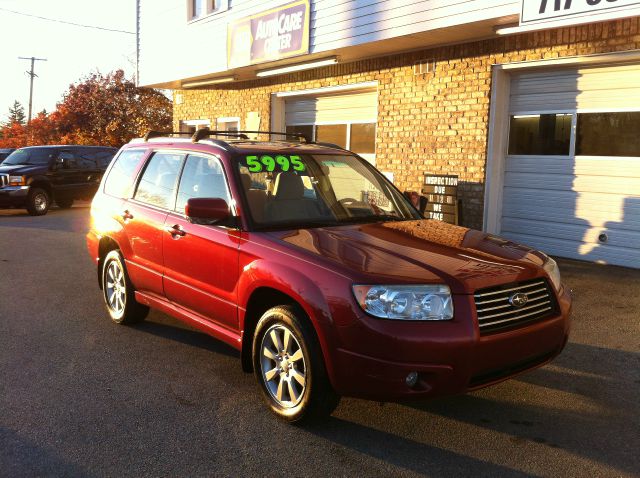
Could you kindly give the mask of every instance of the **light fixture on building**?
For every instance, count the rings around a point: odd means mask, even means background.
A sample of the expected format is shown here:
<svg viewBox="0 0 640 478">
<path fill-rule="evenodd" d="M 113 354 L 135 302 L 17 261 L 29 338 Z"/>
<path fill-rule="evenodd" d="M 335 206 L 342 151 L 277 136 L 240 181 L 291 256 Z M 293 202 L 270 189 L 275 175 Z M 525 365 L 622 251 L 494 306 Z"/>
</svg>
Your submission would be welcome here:
<svg viewBox="0 0 640 478">
<path fill-rule="evenodd" d="M 262 77 L 271 76 L 281 74 L 316 68 L 319 67 L 332 65 L 337 63 L 337 58 L 335 57 L 328 58 L 311 62 L 295 64 L 267 70 L 258 71 L 255 76 Z"/>
<path fill-rule="evenodd" d="M 182 88 L 192 88 L 230 82 L 234 81 L 237 78 L 234 76 L 230 76 L 224 77 L 213 78 L 205 80 L 186 82 L 182 83 Z"/>
</svg>

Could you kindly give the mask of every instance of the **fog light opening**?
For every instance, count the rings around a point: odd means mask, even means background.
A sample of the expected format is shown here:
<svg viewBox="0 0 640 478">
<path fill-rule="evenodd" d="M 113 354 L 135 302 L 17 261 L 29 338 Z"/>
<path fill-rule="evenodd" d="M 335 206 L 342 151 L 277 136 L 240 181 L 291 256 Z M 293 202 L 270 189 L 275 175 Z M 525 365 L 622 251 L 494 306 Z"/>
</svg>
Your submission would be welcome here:
<svg viewBox="0 0 640 478">
<path fill-rule="evenodd" d="M 410 372 L 405 379 L 405 383 L 406 383 L 408 387 L 413 388 L 417 383 L 419 377 L 418 372 L 413 371 L 415 372 Z"/>
</svg>

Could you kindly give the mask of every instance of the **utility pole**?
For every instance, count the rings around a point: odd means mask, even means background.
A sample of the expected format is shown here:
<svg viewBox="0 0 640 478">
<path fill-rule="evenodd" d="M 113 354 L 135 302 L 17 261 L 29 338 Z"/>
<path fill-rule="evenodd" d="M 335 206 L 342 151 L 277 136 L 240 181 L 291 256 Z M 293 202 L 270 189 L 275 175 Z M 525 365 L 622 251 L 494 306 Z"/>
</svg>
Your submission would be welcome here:
<svg viewBox="0 0 640 478">
<path fill-rule="evenodd" d="M 34 71 L 35 61 L 47 61 L 46 59 L 31 57 L 17 57 L 20 59 L 27 60 L 31 60 L 31 67 L 30 71 L 25 72 L 30 76 L 30 88 L 29 101 L 28 116 L 28 120 L 27 124 L 30 124 L 32 117 L 32 112 L 33 90 L 33 82 L 35 77 L 37 76 Z"/>
</svg>

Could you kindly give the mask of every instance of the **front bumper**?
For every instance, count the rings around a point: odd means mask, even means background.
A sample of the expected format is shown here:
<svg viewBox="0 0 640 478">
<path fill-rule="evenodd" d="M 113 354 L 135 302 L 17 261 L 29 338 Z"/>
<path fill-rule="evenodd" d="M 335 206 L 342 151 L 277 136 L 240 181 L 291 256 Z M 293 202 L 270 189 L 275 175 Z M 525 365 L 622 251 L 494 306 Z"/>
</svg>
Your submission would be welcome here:
<svg viewBox="0 0 640 478">
<path fill-rule="evenodd" d="M 339 334 L 341 343 L 351 343 L 353 347 L 338 348 L 335 352 L 332 368 L 329 372 L 334 387 L 339 394 L 369 399 L 389 400 L 431 397 L 463 393 L 497 383 L 547 363 L 559 354 L 567 342 L 570 325 L 571 299 L 565 288 L 558 297 L 558 314 L 523 327 L 489 335 L 481 336 L 475 320 L 469 320 L 476 315 L 472 296 L 456 296 L 456 318 L 448 323 L 401 323 L 364 317 L 351 327 L 343 327 Z M 404 381 L 410 372 L 418 372 L 418 381 L 412 388 Z"/>
<path fill-rule="evenodd" d="M 29 190 L 29 186 L 7 186 L 0 189 L 0 207 L 5 207 L 9 206 L 18 207 L 23 206 L 26 202 L 28 196 Z"/>
</svg>

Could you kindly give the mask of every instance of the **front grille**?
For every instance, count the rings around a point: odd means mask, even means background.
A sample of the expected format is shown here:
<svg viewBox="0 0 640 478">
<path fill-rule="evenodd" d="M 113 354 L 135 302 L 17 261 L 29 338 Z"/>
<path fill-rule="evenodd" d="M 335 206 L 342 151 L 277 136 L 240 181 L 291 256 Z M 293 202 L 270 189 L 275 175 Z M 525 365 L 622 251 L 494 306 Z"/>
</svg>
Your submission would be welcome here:
<svg viewBox="0 0 640 478">
<path fill-rule="evenodd" d="M 555 297 L 545 279 L 538 279 L 530 281 L 508 284 L 496 287 L 478 290 L 474 296 L 479 326 L 481 335 L 495 332 L 501 330 L 518 327 L 531 322 L 541 320 L 554 314 L 556 307 Z M 511 303 L 511 298 L 518 293 L 526 294 L 528 300 L 524 305 L 517 307 Z"/>
<path fill-rule="evenodd" d="M 9 183 L 9 176 L 6 174 L 0 174 L 0 188 L 2 188 L 8 185 Z"/>
</svg>

